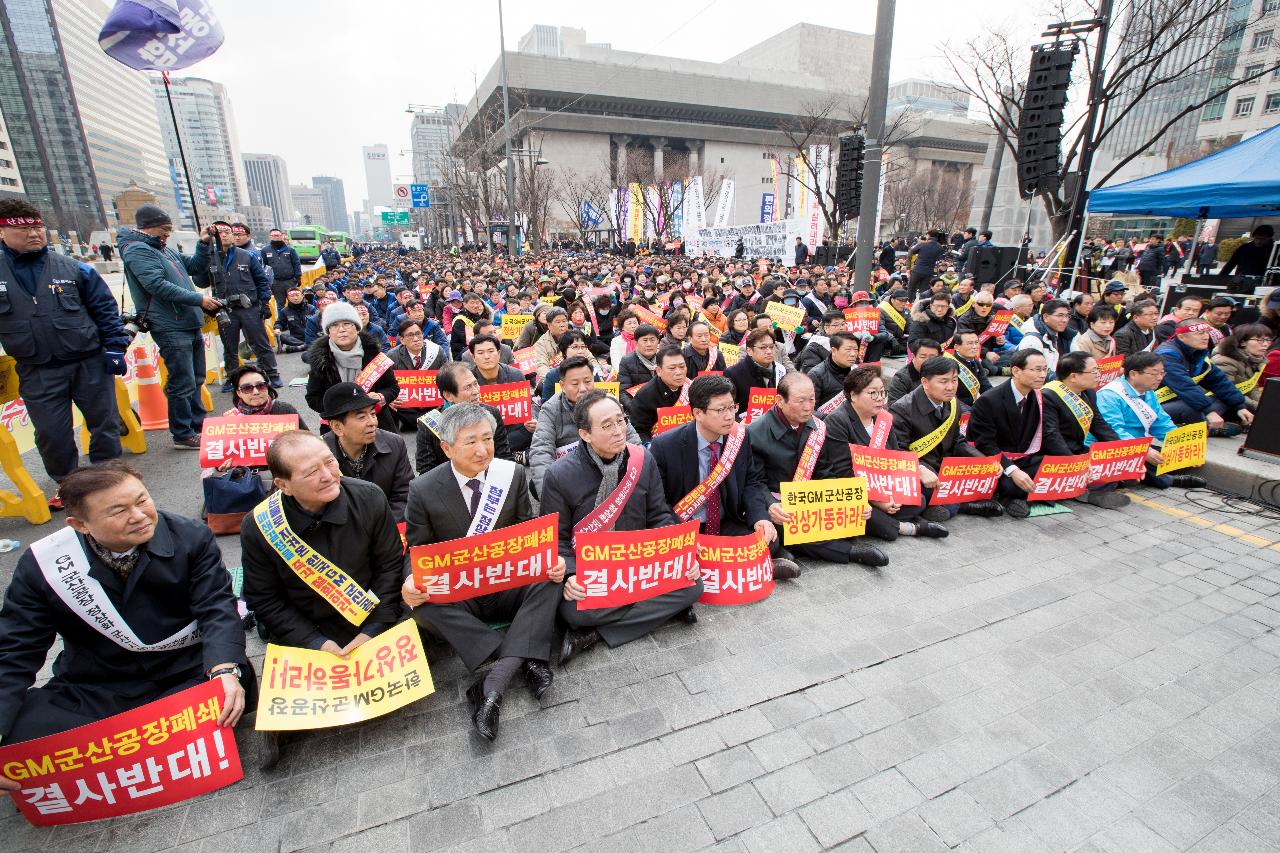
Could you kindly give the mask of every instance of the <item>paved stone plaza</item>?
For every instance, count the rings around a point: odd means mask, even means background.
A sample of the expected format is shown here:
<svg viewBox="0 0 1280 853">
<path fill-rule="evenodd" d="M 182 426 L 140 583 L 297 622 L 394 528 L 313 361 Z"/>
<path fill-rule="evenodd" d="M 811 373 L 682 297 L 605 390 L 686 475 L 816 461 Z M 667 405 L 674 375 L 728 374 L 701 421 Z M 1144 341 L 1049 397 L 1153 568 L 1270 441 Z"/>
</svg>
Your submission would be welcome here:
<svg viewBox="0 0 1280 853">
<path fill-rule="evenodd" d="M 246 779 L 212 796 L 146 814 L 72 828 L 34 829 L 6 803 L 0 806 L 0 850 L 261 852 L 266 851 L 588 850 L 905 851 L 1261 851 L 1280 850 L 1280 674 L 1280 521 L 1234 510 L 1211 495 L 1141 490 L 1133 507 L 1115 513 L 1071 502 L 1073 512 L 1021 521 L 958 518 L 948 540 L 903 540 L 888 546 L 889 568 L 813 565 L 762 603 L 740 608 L 700 607 L 695 626 L 674 625 L 620 649 L 594 648 L 561 670 L 540 711 L 523 688 L 508 691 L 498 741 L 487 745 L 472 733 L 462 692 L 470 682 L 458 659 L 442 646 L 430 647 L 437 692 L 429 699 L 366 725 L 291 741 L 277 770 L 259 772 L 254 733 L 239 731 Z M 195 458 L 153 440 L 154 451 L 136 459 L 148 473 L 160 507 L 196 513 Z M 0 534 L 30 541 L 45 531 L 0 519 Z M 240 561 L 235 537 L 220 538 L 229 564 Z M 1 576 L 7 584 L 15 556 L 4 555 Z M 262 646 L 253 635 L 250 650 L 261 661 Z"/>
</svg>

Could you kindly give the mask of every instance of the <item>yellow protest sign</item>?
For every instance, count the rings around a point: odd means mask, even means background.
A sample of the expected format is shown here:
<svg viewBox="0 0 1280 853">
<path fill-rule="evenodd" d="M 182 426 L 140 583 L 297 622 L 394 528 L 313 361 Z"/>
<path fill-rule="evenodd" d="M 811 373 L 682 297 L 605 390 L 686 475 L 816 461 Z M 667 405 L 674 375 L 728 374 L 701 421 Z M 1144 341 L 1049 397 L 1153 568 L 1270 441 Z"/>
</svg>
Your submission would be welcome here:
<svg viewBox="0 0 1280 853">
<path fill-rule="evenodd" d="M 262 668 L 262 677 L 255 729 L 269 731 L 311 729 L 351 724 L 381 716 L 427 696 L 435 690 L 416 622 L 408 620 L 366 642 L 345 659 L 327 652 L 268 644 Z"/>
<path fill-rule="evenodd" d="M 616 400 L 620 400 L 620 383 L 617 381 L 608 382 L 604 381 L 595 381 L 593 385 L 595 389 L 601 390 Z M 561 384 L 557 382 L 554 386 L 554 393 L 561 393 Z"/>
<path fill-rule="evenodd" d="M 1204 465 L 1206 461 L 1208 428 L 1206 422 L 1202 421 L 1175 428 L 1166 434 L 1164 445 L 1159 449 L 1164 461 L 1157 466 L 1156 474 L 1161 475 L 1171 471 Z"/>
<path fill-rule="evenodd" d="M 508 340 L 514 340 L 518 338 L 524 327 L 533 319 L 532 315 L 525 315 L 505 314 L 502 319 L 500 333 L 502 338 Z"/>
<path fill-rule="evenodd" d="M 545 294 L 538 297 L 538 301 L 548 305 L 554 306 L 560 301 L 562 297 L 552 294 Z"/>
<path fill-rule="evenodd" d="M 769 302 L 765 307 L 764 313 L 773 319 L 779 328 L 791 331 L 797 331 L 802 328 L 806 317 L 806 312 L 804 308 L 797 306 L 789 306 L 779 302 Z"/>
<path fill-rule="evenodd" d="M 870 512 L 867 481 L 862 476 L 814 481 L 784 482 L 780 484 L 782 509 L 792 517 L 784 526 L 784 545 L 790 545 L 824 541 L 862 535 Z"/>
<path fill-rule="evenodd" d="M 718 348 L 725 361 L 726 367 L 730 367 L 736 364 L 740 358 L 740 347 L 738 346 L 726 343 L 719 343 Z"/>
</svg>

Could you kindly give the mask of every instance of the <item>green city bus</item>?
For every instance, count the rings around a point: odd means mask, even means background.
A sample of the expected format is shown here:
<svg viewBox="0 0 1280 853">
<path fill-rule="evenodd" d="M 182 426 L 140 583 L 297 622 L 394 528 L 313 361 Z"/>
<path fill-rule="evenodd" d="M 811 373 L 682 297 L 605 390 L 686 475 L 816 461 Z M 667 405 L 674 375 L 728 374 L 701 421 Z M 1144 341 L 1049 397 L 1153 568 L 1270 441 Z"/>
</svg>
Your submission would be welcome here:
<svg viewBox="0 0 1280 853">
<path fill-rule="evenodd" d="M 346 257 L 350 256 L 352 243 L 350 236 L 345 232 L 337 231 L 332 231 L 328 233 L 328 239 L 341 257 Z"/>
<path fill-rule="evenodd" d="M 319 257 L 321 244 L 332 236 L 325 228 L 318 226 L 299 226 L 287 230 L 291 245 L 298 255 L 300 260 L 308 263 L 317 261 Z"/>
</svg>

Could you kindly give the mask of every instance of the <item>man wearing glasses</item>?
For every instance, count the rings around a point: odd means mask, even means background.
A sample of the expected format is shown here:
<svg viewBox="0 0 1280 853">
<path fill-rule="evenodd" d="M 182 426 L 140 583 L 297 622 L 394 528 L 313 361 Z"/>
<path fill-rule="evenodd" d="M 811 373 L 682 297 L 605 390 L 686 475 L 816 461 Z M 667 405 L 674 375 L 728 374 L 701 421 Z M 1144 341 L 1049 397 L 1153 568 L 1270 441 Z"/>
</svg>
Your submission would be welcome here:
<svg viewBox="0 0 1280 853">
<path fill-rule="evenodd" d="M 0 334 L 2 350 L 15 360 L 20 392 L 35 428 L 37 447 L 48 475 L 59 483 L 77 467 L 79 458 L 72 421 L 71 404 L 80 409 L 91 435 L 89 454 L 91 462 L 104 462 L 122 455 L 113 375 L 125 374 L 124 350 L 130 342 L 107 284 L 92 268 L 48 251 L 44 225 L 39 210 L 21 199 L 0 200 Z M 56 495 L 50 502 L 51 511 L 63 508 Z"/>
<path fill-rule="evenodd" d="M 779 503 L 771 497 L 761 462 L 754 457 L 745 426 L 738 424 L 733 382 L 725 376 L 704 376 L 693 380 L 689 392 L 693 421 L 655 437 L 650 447 L 662 477 L 667 504 L 682 521 L 698 519 L 702 531 L 710 535 L 739 536 L 759 531 L 771 550 L 775 580 L 799 577 L 800 568 L 783 548 L 770 517 L 771 505 Z"/>
<path fill-rule="evenodd" d="M 1054 374 L 1060 354 L 1068 350 L 1063 333 L 1070 322 L 1071 308 L 1065 301 L 1053 299 L 1044 303 L 1040 313 L 1032 316 L 1030 325 L 1024 325 L 1022 329 L 1022 338 L 1018 346 L 1019 350 L 1031 350 L 1041 353 L 1046 361 L 1048 374 Z"/>
<path fill-rule="evenodd" d="M 1001 455 L 1004 472 L 997 489 L 997 496 L 1009 516 L 1018 519 L 1029 517 L 1030 509 L 1027 497 L 1034 487 L 1034 476 L 1046 452 L 1042 392 L 1049 370 L 1044 353 L 1034 349 L 1018 349 L 1010 361 L 1011 380 L 979 396 L 974 405 L 967 433 L 974 446 L 984 456 Z"/>
<path fill-rule="evenodd" d="M 1046 384 L 1043 389 L 1045 446 L 1048 454 L 1070 456 L 1088 453 L 1090 444 L 1096 441 L 1118 441 L 1116 433 L 1097 410 L 1096 393 L 1099 375 L 1096 359 L 1088 353 L 1074 351 L 1063 355 L 1059 361 L 1058 380 Z M 1077 500 L 1107 509 L 1119 509 L 1131 503 L 1127 496 L 1117 493 L 1117 483 L 1093 484 Z"/>
</svg>

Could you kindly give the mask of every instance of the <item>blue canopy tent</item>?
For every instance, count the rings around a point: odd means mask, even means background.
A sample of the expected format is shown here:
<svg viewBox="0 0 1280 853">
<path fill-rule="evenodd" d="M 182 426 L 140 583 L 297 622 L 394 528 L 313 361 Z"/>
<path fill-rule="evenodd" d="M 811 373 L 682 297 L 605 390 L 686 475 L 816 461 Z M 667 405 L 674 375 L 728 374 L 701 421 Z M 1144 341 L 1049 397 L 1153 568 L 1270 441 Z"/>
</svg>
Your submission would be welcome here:
<svg viewBox="0 0 1280 853">
<path fill-rule="evenodd" d="M 1277 214 L 1280 210 L 1280 124 L 1244 141 L 1174 169 L 1114 186 L 1095 190 L 1090 195 L 1087 207 L 1089 213 L 1127 214 L 1202 219 L 1244 218 Z"/>
</svg>

